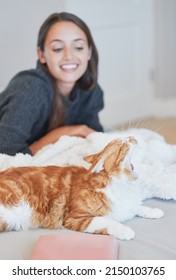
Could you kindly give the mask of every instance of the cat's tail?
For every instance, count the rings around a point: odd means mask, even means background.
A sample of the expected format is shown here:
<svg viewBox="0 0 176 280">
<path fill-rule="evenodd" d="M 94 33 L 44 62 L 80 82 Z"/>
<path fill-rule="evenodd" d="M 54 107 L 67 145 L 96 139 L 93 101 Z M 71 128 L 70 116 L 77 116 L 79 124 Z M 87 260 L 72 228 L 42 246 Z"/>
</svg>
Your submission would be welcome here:
<svg viewBox="0 0 176 280">
<path fill-rule="evenodd" d="M 19 203 L 19 204 L 9 207 L 2 204 L 0 204 L 0 232 L 5 231 L 13 231 L 11 230 L 19 231 L 28 229 L 29 227 L 32 214 L 32 210 L 28 204 L 22 199 Z"/>
</svg>

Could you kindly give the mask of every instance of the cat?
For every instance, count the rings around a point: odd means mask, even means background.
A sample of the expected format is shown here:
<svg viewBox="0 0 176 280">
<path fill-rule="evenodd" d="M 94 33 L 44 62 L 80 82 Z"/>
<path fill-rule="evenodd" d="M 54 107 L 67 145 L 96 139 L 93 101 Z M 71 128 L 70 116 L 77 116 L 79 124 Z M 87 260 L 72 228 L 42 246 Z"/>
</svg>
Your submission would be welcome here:
<svg viewBox="0 0 176 280">
<path fill-rule="evenodd" d="M 122 240 L 129 240 L 134 238 L 135 234 L 131 228 L 119 222 L 116 218 L 115 208 L 117 203 L 115 194 L 122 181 L 132 182 L 138 178 L 131 159 L 138 141 L 133 136 L 122 139 L 116 139 L 110 142 L 101 152 L 87 156 L 83 159 L 91 165 L 87 168 L 75 166 L 50 166 L 40 167 L 36 166 L 20 167 L 14 167 L 0 172 L 0 231 L 16 231 L 39 228 L 59 229 L 63 227 L 69 229 L 82 232 L 111 235 Z M 160 209 L 153 209 L 143 206 L 140 202 L 136 215 L 152 218 L 159 218 L 164 214 Z"/>
</svg>

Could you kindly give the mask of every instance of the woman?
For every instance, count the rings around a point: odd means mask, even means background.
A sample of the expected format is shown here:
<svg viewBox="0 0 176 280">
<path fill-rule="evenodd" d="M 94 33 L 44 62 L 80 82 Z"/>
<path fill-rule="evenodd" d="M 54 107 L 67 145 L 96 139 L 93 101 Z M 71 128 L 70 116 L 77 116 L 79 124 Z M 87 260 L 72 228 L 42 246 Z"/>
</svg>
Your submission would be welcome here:
<svg viewBox="0 0 176 280">
<path fill-rule="evenodd" d="M 19 152 L 33 155 L 44 146 L 50 143 L 54 143 L 63 135 L 71 135 L 85 137 L 93 131 L 103 131 L 102 127 L 99 121 L 98 114 L 103 107 L 103 93 L 97 82 L 98 53 L 89 29 L 85 23 L 79 18 L 72 14 L 63 12 L 61 13 L 55 13 L 49 16 L 40 28 L 38 36 L 38 59 L 36 68 L 18 73 L 9 83 L 5 90 L 0 95 L 0 153 L 14 155 Z"/>
</svg>

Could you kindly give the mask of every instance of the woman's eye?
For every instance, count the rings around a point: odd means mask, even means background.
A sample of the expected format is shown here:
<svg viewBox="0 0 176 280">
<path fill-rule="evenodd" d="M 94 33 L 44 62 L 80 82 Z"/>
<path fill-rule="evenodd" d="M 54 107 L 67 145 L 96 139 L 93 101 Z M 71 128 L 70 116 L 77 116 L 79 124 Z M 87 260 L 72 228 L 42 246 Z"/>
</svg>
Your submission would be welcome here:
<svg viewBox="0 0 176 280">
<path fill-rule="evenodd" d="M 64 49 L 62 48 L 56 48 L 52 50 L 57 53 L 58 52 L 60 52 Z"/>
<path fill-rule="evenodd" d="M 81 51 L 85 48 L 82 47 L 75 47 L 76 50 Z"/>
</svg>

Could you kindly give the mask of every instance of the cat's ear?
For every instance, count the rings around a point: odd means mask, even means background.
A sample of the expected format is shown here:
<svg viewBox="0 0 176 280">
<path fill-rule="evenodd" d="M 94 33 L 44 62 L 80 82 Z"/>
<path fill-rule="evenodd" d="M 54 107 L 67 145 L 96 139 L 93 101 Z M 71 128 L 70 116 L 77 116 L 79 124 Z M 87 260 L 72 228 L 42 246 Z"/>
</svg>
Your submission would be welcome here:
<svg viewBox="0 0 176 280">
<path fill-rule="evenodd" d="M 97 154 L 92 154 L 94 155 L 85 156 L 84 159 L 85 161 L 92 164 L 95 160 L 97 158 Z"/>
<path fill-rule="evenodd" d="M 95 154 L 84 157 L 84 160 L 91 164 L 90 169 L 89 167 L 89 172 L 95 172 L 95 173 L 99 172 L 102 168 L 103 164 L 101 160 L 102 156 L 102 152 Z"/>
</svg>

